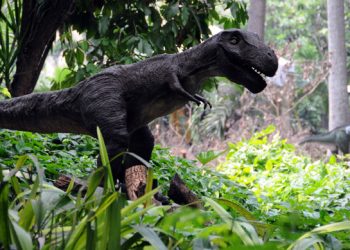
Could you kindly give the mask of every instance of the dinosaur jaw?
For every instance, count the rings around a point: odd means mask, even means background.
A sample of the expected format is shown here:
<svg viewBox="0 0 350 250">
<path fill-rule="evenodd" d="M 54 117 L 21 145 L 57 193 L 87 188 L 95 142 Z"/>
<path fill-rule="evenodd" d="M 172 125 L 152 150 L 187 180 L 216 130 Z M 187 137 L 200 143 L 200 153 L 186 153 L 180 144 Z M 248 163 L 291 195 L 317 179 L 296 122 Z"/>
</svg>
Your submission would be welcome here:
<svg viewBox="0 0 350 250">
<path fill-rule="evenodd" d="M 258 93 L 264 90 L 267 85 L 266 81 L 267 77 L 271 77 L 275 75 L 278 67 L 277 59 L 274 55 L 271 57 L 262 56 L 258 54 L 256 55 L 250 55 L 247 51 L 246 56 L 247 57 L 242 59 L 240 55 L 236 53 L 230 53 L 224 48 L 218 51 L 218 65 L 221 72 L 226 77 L 231 81 L 243 86 L 253 93 Z"/>
<path fill-rule="evenodd" d="M 243 66 L 235 64 L 232 64 L 228 67 L 226 67 L 222 69 L 222 70 L 224 74 L 229 80 L 245 87 L 251 92 L 254 93 L 258 93 L 264 90 L 267 85 L 266 80 L 266 74 L 265 74 L 256 68 L 251 66 Z"/>
</svg>

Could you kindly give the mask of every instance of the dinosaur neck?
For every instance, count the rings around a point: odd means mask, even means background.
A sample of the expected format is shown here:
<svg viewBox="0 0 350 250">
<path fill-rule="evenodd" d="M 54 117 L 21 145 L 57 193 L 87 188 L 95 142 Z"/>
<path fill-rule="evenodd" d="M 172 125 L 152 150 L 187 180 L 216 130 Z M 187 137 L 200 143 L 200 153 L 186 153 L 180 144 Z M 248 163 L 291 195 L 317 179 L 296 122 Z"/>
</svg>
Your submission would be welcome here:
<svg viewBox="0 0 350 250">
<path fill-rule="evenodd" d="M 329 133 L 325 134 L 315 135 L 309 137 L 304 140 L 303 139 L 303 143 L 308 142 L 316 142 L 331 143 L 335 141 L 335 137 L 334 133 Z"/>
<path fill-rule="evenodd" d="M 209 39 L 204 42 L 192 48 L 181 53 L 174 55 L 180 68 L 181 76 L 184 78 L 194 78 L 197 82 L 201 82 L 206 79 L 210 77 L 219 76 L 220 74 L 216 63 L 217 51 L 216 41 L 213 39 Z"/>
</svg>

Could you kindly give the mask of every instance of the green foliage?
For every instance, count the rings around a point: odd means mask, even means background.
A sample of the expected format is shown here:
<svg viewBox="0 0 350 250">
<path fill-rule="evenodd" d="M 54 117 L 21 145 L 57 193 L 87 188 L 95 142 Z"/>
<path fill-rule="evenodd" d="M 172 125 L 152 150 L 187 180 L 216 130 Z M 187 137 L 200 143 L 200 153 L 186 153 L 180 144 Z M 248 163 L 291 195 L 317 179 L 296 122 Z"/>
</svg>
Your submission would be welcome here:
<svg viewBox="0 0 350 250">
<path fill-rule="evenodd" d="M 195 166 L 195 162 L 186 160 L 182 158 L 171 156 L 168 150 L 160 147 L 156 146 L 152 156 L 152 163 L 154 166 L 155 174 L 154 172 L 155 177 L 159 182 L 161 184 L 168 184 L 176 173 L 178 173 L 192 191 L 201 196 L 205 196 L 218 198 L 221 197 L 231 200 L 235 200 L 244 204 L 251 208 L 257 209 L 257 203 L 255 197 L 246 189 L 232 181 L 228 177 L 209 168 L 203 166 L 199 169 Z"/>
<path fill-rule="evenodd" d="M 269 12 L 270 11 L 279 15 L 266 15 L 267 22 L 266 25 L 266 40 L 270 41 L 277 45 L 278 47 L 283 48 L 287 43 L 291 43 L 294 48 L 299 44 L 300 44 L 301 51 L 296 54 L 299 58 L 302 57 L 305 59 L 318 58 L 322 58 L 327 49 L 327 35 L 326 30 L 327 26 L 326 3 L 319 0 L 307 1 L 297 0 L 292 2 L 278 1 L 273 0 L 268 3 Z M 315 46 L 317 46 L 317 50 L 315 52 Z"/>
<path fill-rule="evenodd" d="M 228 176 L 232 180 L 245 186 L 254 193 L 259 202 L 262 215 L 269 220 L 277 221 L 284 215 L 292 214 L 300 218 L 294 222 L 298 228 L 310 228 L 320 224 L 324 224 L 342 221 L 350 216 L 349 209 L 349 195 L 350 183 L 348 178 L 349 170 L 346 162 L 342 162 L 337 163 L 332 157 L 329 162 L 325 163 L 319 161 L 313 162 L 310 158 L 296 155 L 294 151 L 293 145 L 289 144 L 284 140 L 280 140 L 276 134 L 269 142 L 268 137 L 273 131 L 274 127 L 269 127 L 264 131 L 258 133 L 249 140 L 229 145 L 230 149 L 227 155 L 226 161 L 219 165 L 218 170 Z"/>
<path fill-rule="evenodd" d="M 198 106 L 194 107 L 190 122 L 191 126 L 191 136 L 194 143 L 200 143 L 205 140 L 212 139 L 223 139 L 227 128 L 227 122 L 232 115 L 235 107 L 238 107 L 238 100 L 241 93 L 237 86 L 232 85 L 232 83 L 228 83 L 222 79 L 218 84 L 218 91 L 203 91 L 204 97 L 211 103 L 213 107 L 209 109 L 204 110 L 202 106 Z"/>
<path fill-rule="evenodd" d="M 42 166 L 46 169 L 47 175 L 51 177 L 56 176 L 60 172 L 71 174 L 78 177 L 81 176 L 85 176 L 95 168 L 96 164 L 95 157 L 97 154 L 98 150 L 96 141 L 92 138 L 87 136 L 80 136 L 64 134 L 43 135 L 26 132 L 12 132 L 5 130 L 1 130 L 0 137 L 0 165 L 4 168 L 10 168 L 14 166 L 18 158 L 18 155 L 35 154 Z"/>
<path fill-rule="evenodd" d="M 184 206 L 172 212 L 169 206 L 156 206 L 149 203 L 151 196 L 160 189 L 153 190 L 148 186 L 146 195 L 133 202 L 127 202 L 123 195 L 110 186 L 102 192 L 97 188 L 102 179 L 108 180 L 111 176 L 102 137 L 99 138 L 101 155 L 103 155 L 103 166 L 94 170 L 88 179 L 88 189 L 86 193 L 79 192 L 73 195 L 71 182 L 66 192 L 57 189 L 47 182 L 41 167 L 47 168 L 45 160 L 38 160 L 34 155 L 40 159 L 43 150 L 52 157 L 56 157 L 56 148 L 51 145 L 53 139 L 62 138 L 61 143 L 65 145 L 62 151 L 80 147 L 87 148 L 93 145 L 90 154 L 97 153 L 98 145 L 84 137 L 70 137 L 60 134 L 45 137 L 37 134 L 4 131 L 0 134 L 15 144 L 15 138 L 27 142 L 27 149 L 4 147 L 8 152 L 7 160 L 2 160 L 0 169 L 13 165 L 12 170 L 0 174 L 0 241 L 6 250 L 10 245 L 23 249 L 36 249 L 40 248 L 85 249 L 136 249 L 152 247 L 159 249 L 229 249 L 233 248 L 246 249 L 287 249 L 305 249 L 312 246 L 317 249 L 337 249 L 349 247 L 349 235 L 344 231 L 349 231 L 349 196 L 348 168 L 345 162 L 338 162 L 333 156 L 328 163 L 314 162 L 309 158 L 295 155 L 293 146 L 275 136 L 269 140 L 275 127 L 268 127 L 248 140 L 229 145 L 226 161 L 219 165 L 220 173 L 204 166 L 197 168 L 194 162 L 170 155 L 168 150 L 157 146 L 153 152 L 152 163 L 155 177 L 159 180 L 163 192 L 176 171 L 191 189 L 200 196 L 204 204 L 204 209 L 192 210 Z M 199 157 L 204 164 L 218 155 L 213 151 Z M 72 161 L 63 166 L 67 169 L 78 163 Z M 15 156 L 21 151 L 24 156 Z"/>
<path fill-rule="evenodd" d="M 121 63 L 125 64 L 138 61 L 156 54 L 165 53 L 173 53 L 181 49 L 192 47 L 210 35 L 209 23 L 218 23 L 226 28 L 238 27 L 246 22 L 248 17 L 244 1 L 240 0 L 229 1 L 225 0 L 210 0 L 206 1 L 194 0 L 178 1 L 180 0 L 164 1 L 151 0 L 147 1 L 124 1 L 108 0 L 104 1 L 86 0 L 79 0 L 75 2 L 75 7 L 60 29 L 60 43 L 58 47 L 62 52 L 70 72 L 66 75 L 64 82 L 53 79 L 53 89 L 63 88 L 71 85 L 101 70 L 101 66 L 108 66 Z M 0 22 L 0 83 L 4 83 L 9 90 L 12 80 L 19 49 L 26 32 L 21 32 L 22 5 L 23 1 L 19 0 L 9 1 L 1 1 Z M 40 18 L 44 15 L 45 7 L 50 0 L 43 0 L 38 2 L 37 13 L 33 14 L 34 18 Z M 222 8 L 216 9 L 217 5 L 230 10 L 232 15 L 228 17 L 221 16 L 220 12 Z"/>
<path fill-rule="evenodd" d="M 20 177 L 22 171 L 29 167 L 25 163 L 28 157 L 24 156 L 18 159 L 15 170 L 1 177 L 0 194 L 1 227 L 0 242 L 6 250 L 13 246 L 19 249 L 46 249 L 51 248 L 74 249 L 139 249 L 139 247 L 153 246 L 157 249 L 187 249 L 205 243 L 210 247 L 260 244 L 261 240 L 256 233 L 254 228 L 245 222 L 231 221 L 235 218 L 229 214 L 216 202 L 208 198 L 206 200 L 218 215 L 210 211 L 199 210 L 195 211 L 184 208 L 166 215 L 170 208 L 169 206 L 140 206 L 157 192 L 159 188 L 148 192 L 137 200 L 127 203 L 122 194 L 109 187 L 101 195 L 97 190 L 96 180 L 100 180 L 100 172 L 107 180 L 112 177 L 109 168 L 104 166 L 96 170 L 88 180 L 89 191 L 84 194 L 80 192 L 74 197 L 70 192 L 70 187 L 65 192 L 46 183 L 38 162 L 35 157 L 29 157 L 37 170 L 35 175 L 27 177 Z M 98 130 L 102 163 L 108 166 L 107 154 L 103 140 Z M 208 231 L 208 228 L 218 228 L 222 228 L 217 231 Z M 234 232 L 236 238 L 229 234 Z M 188 221 L 194 222 L 188 225 Z"/>
<path fill-rule="evenodd" d="M 197 155 L 196 154 L 196 159 L 202 164 L 204 165 L 217 158 L 225 152 L 226 151 L 219 152 L 211 150 L 210 150 L 206 152 L 202 152 Z"/>
<path fill-rule="evenodd" d="M 1 1 L 0 4 L 0 85 L 4 82 L 6 87 L 9 88 L 12 78 L 15 65 L 16 59 L 18 52 L 18 44 L 20 40 L 19 35 L 22 5 L 22 1 L 18 0 L 10 1 Z"/>
<path fill-rule="evenodd" d="M 176 0 L 168 1 L 106 1 L 99 6 L 95 1 L 78 1 L 77 12 L 70 20 L 60 38 L 64 51 L 64 56 L 69 69 L 73 73 L 67 82 L 73 83 L 81 80 L 101 69 L 97 65 L 110 66 L 116 64 L 126 64 L 138 61 L 157 54 L 178 52 L 178 50 L 190 48 L 209 36 L 209 23 L 217 23 L 227 28 L 238 27 L 246 22 L 248 18 L 245 3 L 241 1 L 212 0 L 208 1 L 189 0 L 181 1 Z M 230 9 L 232 15 L 227 17 L 220 14 L 221 8 L 216 9 L 217 4 L 226 9 Z M 73 35 L 73 31 L 78 31 L 81 37 L 77 39 Z"/>
<path fill-rule="evenodd" d="M 327 86 L 325 83 L 322 83 L 315 91 L 313 94 L 305 98 L 305 100 L 300 103 L 296 108 L 294 115 L 298 118 L 302 118 L 301 120 L 303 127 L 310 128 L 315 131 L 320 131 L 323 127 L 324 121 L 327 121 L 328 117 L 328 102 L 326 101 L 328 97 Z"/>
</svg>

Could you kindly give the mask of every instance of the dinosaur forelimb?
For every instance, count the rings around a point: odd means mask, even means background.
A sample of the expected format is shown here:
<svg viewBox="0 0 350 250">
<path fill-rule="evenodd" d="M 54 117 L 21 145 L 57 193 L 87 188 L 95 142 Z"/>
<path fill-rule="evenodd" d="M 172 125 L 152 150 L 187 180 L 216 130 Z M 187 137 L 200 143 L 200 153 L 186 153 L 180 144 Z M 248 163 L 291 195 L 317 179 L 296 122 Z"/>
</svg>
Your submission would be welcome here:
<svg viewBox="0 0 350 250">
<path fill-rule="evenodd" d="M 193 95 L 202 102 L 203 102 L 204 106 L 204 109 L 208 108 L 207 107 L 208 105 L 211 110 L 212 106 L 210 102 L 208 100 L 201 96 L 197 94 Z"/>
<path fill-rule="evenodd" d="M 176 74 L 172 74 L 172 77 L 170 85 L 171 90 L 180 95 L 190 100 L 191 101 L 195 102 L 198 106 L 201 104 L 202 100 L 194 95 L 190 94 L 189 92 L 184 89 L 179 80 Z"/>
</svg>

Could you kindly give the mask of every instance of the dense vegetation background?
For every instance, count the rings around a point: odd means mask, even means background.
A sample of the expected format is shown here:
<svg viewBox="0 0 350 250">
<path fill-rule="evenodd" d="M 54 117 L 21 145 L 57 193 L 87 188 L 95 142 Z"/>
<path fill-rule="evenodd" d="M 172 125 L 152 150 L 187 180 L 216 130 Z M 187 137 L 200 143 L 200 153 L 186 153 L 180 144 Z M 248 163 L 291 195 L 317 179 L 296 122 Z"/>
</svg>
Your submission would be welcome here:
<svg viewBox="0 0 350 250">
<path fill-rule="evenodd" d="M 107 179 L 103 191 L 98 187 L 103 175 L 108 176 L 108 161 L 103 163 L 104 167 L 96 168 L 96 154 L 106 154 L 102 137 L 99 141 L 87 136 L 60 134 L 47 135 L 1 130 L 0 137 L 0 248 L 7 249 L 244 249 L 350 249 L 350 203 L 349 155 L 327 155 L 325 146 L 314 145 L 298 146 L 300 139 L 311 132 L 328 130 L 328 76 L 332 66 L 328 63 L 327 8 L 325 1 L 287 1 L 267 0 L 266 4 L 264 37 L 266 42 L 275 48 L 280 58 L 281 75 L 271 80 L 269 87 L 261 94 L 254 96 L 223 79 L 216 79 L 207 83 L 203 94 L 211 101 L 214 107 L 210 111 L 189 105 L 169 116 L 154 121 L 151 125 L 159 145 L 154 149 L 148 175 L 158 179 L 161 187 L 132 202 L 127 201 L 123 194 L 113 189 Z M 111 65 L 130 63 L 161 53 L 174 53 L 193 46 L 219 30 L 246 26 L 248 19 L 247 8 L 257 1 L 202 1 L 77 1 L 73 4 L 60 1 L 1 1 L 0 26 L 0 76 L 2 99 L 37 91 L 56 90 L 69 87 Z M 156 206 L 149 201 L 156 191 L 166 193 L 175 172 L 179 174 L 191 190 L 201 198 L 203 206 L 200 210 L 184 206 L 175 210 L 169 206 Z M 88 190 L 75 190 L 72 182 L 64 192 L 52 184 L 61 174 L 88 179 Z M 349 12 L 350 2 L 341 1 L 345 9 L 345 41 L 348 75 L 349 71 Z M 30 72 L 25 77 L 19 72 Z M 146 190 L 150 189 L 150 179 Z"/>
</svg>

